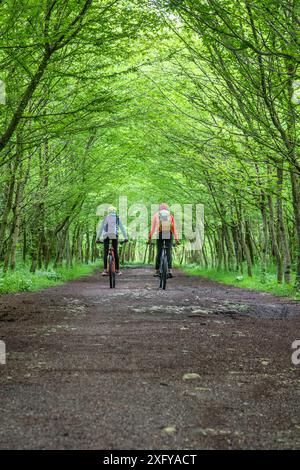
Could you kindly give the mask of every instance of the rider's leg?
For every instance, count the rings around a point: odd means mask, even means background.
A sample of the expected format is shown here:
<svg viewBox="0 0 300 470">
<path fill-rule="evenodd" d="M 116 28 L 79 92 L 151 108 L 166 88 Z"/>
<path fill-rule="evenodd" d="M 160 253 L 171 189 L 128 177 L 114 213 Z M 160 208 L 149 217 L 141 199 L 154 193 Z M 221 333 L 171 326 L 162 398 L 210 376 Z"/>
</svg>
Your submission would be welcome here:
<svg viewBox="0 0 300 470">
<path fill-rule="evenodd" d="M 169 274 L 172 275 L 172 245 L 173 241 L 172 236 L 170 239 L 166 240 L 166 249 L 167 253 L 168 267 Z"/>
<path fill-rule="evenodd" d="M 112 245 L 114 250 L 115 260 L 115 264 L 116 272 L 119 273 L 120 271 L 119 264 L 119 260 L 118 243 L 118 238 L 112 240 Z"/>
<path fill-rule="evenodd" d="M 160 236 L 157 240 L 157 252 L 155 266 L 156 273 L 154 274 L 158 274 L 159 273 L 160 261 L 162 253 L 163 245 L 163 241 L 161 237 Z"/>
<path fill-rule="evenodd" d="M 106 238 L 104 240 L 104 245 L 103 262 L 103 275 L 106 275 L 107 273 L 107 261 L 109 249 L 109 240 L 110 239 Z"/>
</svg>

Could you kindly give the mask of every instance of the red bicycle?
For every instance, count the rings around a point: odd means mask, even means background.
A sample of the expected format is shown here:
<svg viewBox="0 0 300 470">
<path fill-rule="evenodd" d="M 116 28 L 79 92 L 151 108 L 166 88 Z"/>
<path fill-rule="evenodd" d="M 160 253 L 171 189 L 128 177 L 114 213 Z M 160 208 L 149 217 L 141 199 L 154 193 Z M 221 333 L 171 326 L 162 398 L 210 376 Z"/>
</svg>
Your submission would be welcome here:
<svg viewBox="0 0 300 470">
<path fill-rule="evenodd" d="M 113 246 L 110 245 L 109 248 L 107 260 L 107 264 L 109 276 L 109 280 L 110 288 L 115 288 L 116 281 L 116 277 L 115 258 L 115 252 Z M 121 244 L 128 242 L 126 241 L 128 240 L 124 240 L 119 243 Z M 101 241 L 99 242 L 102 244 L 105 242 Z"/>
</svg>

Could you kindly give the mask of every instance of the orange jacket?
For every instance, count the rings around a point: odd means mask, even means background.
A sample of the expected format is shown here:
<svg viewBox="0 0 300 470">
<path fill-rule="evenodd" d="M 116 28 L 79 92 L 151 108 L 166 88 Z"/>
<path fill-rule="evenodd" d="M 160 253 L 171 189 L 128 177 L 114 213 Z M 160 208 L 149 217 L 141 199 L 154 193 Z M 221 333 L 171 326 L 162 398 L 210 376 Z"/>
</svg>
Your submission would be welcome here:
<svg viewBox="0 0 300 470">
<path fill-rule="evenodd" d="M 159 230 L 159 212 L 156 212 L 153 217 L 151 226 L 151 230 L 149 234 L 149 239 L 151 239 L 156 231 Z M 176 229 L 174 216 L 171 213 L 170 215 L 170 230 L 172 234 L 173 234 L 176 241 L 178 240 L 178 235 Z"/>
</svg>

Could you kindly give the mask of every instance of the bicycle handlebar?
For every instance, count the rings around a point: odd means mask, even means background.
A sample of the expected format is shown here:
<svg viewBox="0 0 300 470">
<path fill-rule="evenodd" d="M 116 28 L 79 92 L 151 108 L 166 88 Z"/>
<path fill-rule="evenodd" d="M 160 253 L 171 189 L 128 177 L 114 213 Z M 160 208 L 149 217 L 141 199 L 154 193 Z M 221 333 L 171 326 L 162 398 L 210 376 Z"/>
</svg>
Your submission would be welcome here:
<svg viewBox="0 0 300 470">
<path fill-rule="evenodd" d="M 146 243 L 146 245 L 153 245 L 151 246 L 155 245 L 155 241 L 154 243 L 151 239 L 150 243 L 148 240 Z M 172 243 L 172 247 L 177 247 L 180 243 L 180 242 L 178 243 Z"/>
<path fill-rule="evenodd" d="M 100 244 L 104 244 L 104 240 L 99 240 L 95 243 Z M 120 244 L 123 244 L 128 242 L 128 240 L 124 240 L 120 241 Z"/>
</svg>

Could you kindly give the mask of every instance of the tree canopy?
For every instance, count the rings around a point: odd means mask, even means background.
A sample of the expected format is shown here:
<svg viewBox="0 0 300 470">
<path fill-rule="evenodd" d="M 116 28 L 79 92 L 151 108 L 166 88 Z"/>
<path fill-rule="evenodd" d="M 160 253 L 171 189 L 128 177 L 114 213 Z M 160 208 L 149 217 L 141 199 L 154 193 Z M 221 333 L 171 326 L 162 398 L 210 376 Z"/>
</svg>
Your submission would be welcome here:
<svg viewBox="0 0 300 470">
<path fill-rule="evenodd" d="M 53 262 L 57 265 L 96 259 L 98 252 L 95 242 L 96 206 L 106 201 L 116 204 L 120 195 L 127 195 L 129 202 L 157 203 L 164 200 L 171 204 L 202 203 L 205 208 L 205 242 L 200 253 L 191 254 L 183 244 L 181 261 L 200 263 L 205 265 L 252 275 L 254 266 L 259 266 L 263 283 L 272 262 L 276 265 L 277 282 L 290 284 L 295 276 L 295 288 L 300 291 L 300 167 L 299 144 L 299 4 L 294 0 L 243 0 L 239 2 L 223 0 L 44 0 L 39 2 L 15 0 L 0 3 L 0 78 L 3 84 L 0 102 L 0 256 L 4 272 L 15 269 L 19 258 L 29 262 L 32 271 Z"/>
</svg>

